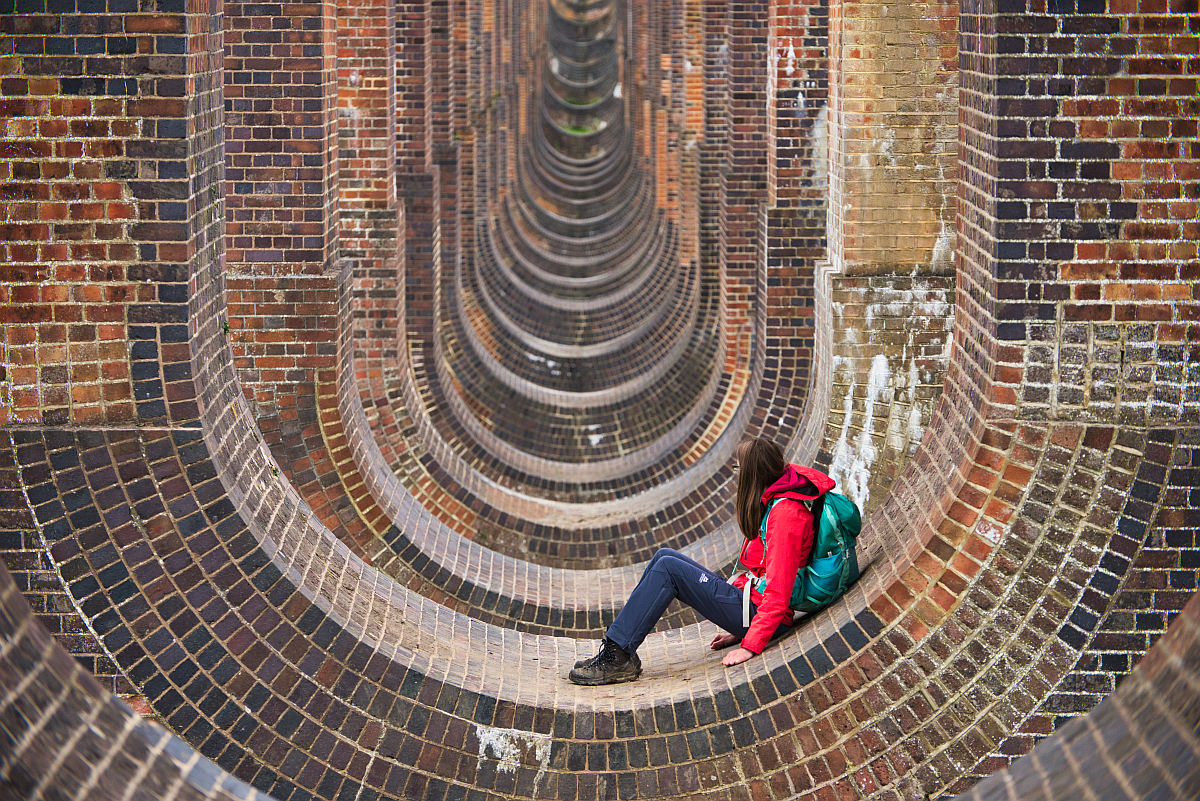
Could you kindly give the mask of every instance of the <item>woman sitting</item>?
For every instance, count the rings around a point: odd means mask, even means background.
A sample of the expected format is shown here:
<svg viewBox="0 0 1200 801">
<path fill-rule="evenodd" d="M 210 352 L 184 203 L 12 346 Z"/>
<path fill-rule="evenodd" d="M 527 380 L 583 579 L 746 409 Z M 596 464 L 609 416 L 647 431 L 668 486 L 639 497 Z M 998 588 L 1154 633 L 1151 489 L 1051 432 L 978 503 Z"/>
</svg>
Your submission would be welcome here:
<svg viewBox="0 0 1200 801">
<path fill-rule="evenodd" d="M 834 487 L 834 481 L 820 471 L 787 463 L 780 447 L 767 438 L 758 438 L 740 443 L 735 454 L 738 479 L 735 507 L 739 527 L 745 538 L 739 559 L 743 567 L 756 578 L 766 576 L 765 594 L 750 586 L 748 611 L 742 594 L 749 577 L 742 571 L 732 583 L 675 550 L 661 549 L 655 553 L 619 615 L 609 627 L 597 656 L 578 662 L 568 676 L 574 684 L 601 685 L 636 680 L 642 671 L 637 649 L 665 611 L 671 600 L 677 598 L 726 631 L 709 644 L 713 651 L 741 643 L 721 660 L 726 667 L 739 664 L 762 652 L 771 639 L 791 625 L 794 615 L 788 604 L 798 570 L 807 563 L 813 544 L 813 518 L 804 501 L 810 502 Z M 759 529 L 770 505 L 764 536 L 770 545 L 765 552 Z"/>
</svg>

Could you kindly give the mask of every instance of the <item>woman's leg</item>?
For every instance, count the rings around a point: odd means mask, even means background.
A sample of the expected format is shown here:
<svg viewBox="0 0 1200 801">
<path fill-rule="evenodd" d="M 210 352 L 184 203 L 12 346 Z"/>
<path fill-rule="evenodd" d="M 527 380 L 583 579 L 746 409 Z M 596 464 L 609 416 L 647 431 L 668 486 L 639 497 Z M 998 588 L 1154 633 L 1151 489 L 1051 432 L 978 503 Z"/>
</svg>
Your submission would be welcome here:
<svg viewBox="0 0 1200 801">
<path fill-rule="evenodd" d="M 747 630 L 741 626 L 741 598 L 737 590 L 717 574 L 676 551 L 663 549 L 655 554 L 621 612 L 608 630 L 607 637 L 628 653 L 635 652 L 662 615 L 672 599 L 676 598 L 694 608 L 703 616 L 733 634 L 741 637 Z"/>
<path fill-rule="evenodd" d="M 672 556 L 694 563 L 698 568 L 702 566 L 675 550 L 667 548 L 660 548 L 651 558 L 630 597 L 637 595 L 649 576 L 653 582 L 658 574 L 652 571 L 661 558 L 665 556 Z M 601 650 L 591 658 L 578 660 L 573 667 L 577 669 L 595 661 L 603 650 L 603 641 L 601 641 Z"/>
</svg>

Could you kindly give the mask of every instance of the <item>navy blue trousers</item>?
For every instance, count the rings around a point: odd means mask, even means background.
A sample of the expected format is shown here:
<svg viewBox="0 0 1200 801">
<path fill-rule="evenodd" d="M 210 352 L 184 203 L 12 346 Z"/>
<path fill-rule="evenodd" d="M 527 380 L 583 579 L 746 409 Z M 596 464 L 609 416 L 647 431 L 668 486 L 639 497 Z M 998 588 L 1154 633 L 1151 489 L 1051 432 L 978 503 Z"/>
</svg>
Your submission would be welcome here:
<svg viewBox="0 0 1200 801">
<path fill-rule="evenodd" d="M 717 574 L 675 550 L 663 548 L 656 552 L 622 610 L 607 630 L 607 637 L 628 653 L 636 651 L 662 615 L 671 601 L 677 598 L 729 633 L 742 638 L 748 630 L 742 626 L 742 594 Z M 751 619 L 758 609 L 751 603 Z"/>
</svg>

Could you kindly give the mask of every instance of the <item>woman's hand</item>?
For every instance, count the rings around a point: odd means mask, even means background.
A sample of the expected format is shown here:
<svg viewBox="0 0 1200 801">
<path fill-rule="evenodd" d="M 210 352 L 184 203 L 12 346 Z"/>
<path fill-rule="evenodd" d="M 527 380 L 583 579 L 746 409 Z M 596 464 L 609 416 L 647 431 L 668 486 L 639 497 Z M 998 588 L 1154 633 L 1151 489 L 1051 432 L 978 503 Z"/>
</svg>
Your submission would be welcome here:
<svg viewBox="0 0 1200 801">
<path fill-rule="evenodd" d="M 727 667 L 739 664 L 751 658 L 755 654 L 747 649 L 739 647 L 726 655 L 722 660 L 722 664 Z"/>
<path fill-rule="evenodd" d="M 710 650 L 720 650 L 730 646 L 740 641 L 741 639 L 730 633 L 722 633 L 715 636 L 710 645 Z"/>
</svg>

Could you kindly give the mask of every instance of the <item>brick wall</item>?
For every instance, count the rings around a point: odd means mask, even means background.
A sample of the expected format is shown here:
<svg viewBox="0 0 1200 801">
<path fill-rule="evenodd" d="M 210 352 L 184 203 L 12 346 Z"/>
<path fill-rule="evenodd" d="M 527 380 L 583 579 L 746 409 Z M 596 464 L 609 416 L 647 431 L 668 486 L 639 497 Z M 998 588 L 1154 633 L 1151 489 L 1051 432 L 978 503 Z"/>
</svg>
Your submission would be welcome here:
<svg viewBox="0 0 1200 801">
<path fill-rule="evenodd" d="M 1184 16 L 1152 4 L 1112 9 L 1069 4 L 1053 15 L 1039 8 L 1032 30 L 1014 16 L 966 17 L 974 24 L 964 39 L 973 45 L 964 57 L 964 121 L 966 181 L 961 229 L 970 239 L 964 253 L 972 284 L 993 323 L 999 364 L 997 403 L 1050 419 L 1102 419 L 1134 424 L 1194 418 L 1187 340 L 1194 312 L 1190 284 L 1196 256 L 1194 122 L 1196 79 L 1189 66 L 1194 39 Z M 985 282 L 975 276 L 979 266 L 995 275 Z"/>
<path fill-rule="evenodd" d="M 225 8 L 225 96 L 226 204 L 229 270 L 272 274 L 319 273 L 329 269 L 336 254 L 337 165 L 336 160 L 337 137 L 336 10 L 333 2 L 286 6 L 231 3 Z"/>
<path fill-rule="evenodd" d="M 456 268 L 473 253 L 461 224 L 512 189 L 533 105 L 509 94 L 478 110 L 489 121 L 458 146 L 444 148 L 478 84 L 505 88 L 537 61 L 544 11 L 516 3 L 397 6 L 395 52 L 384 13 L 350 1 L 267 16 L 248 6 L 226 21 L 219 6 L 144 14 L 112 5 L 72 16 L 31 4 L 2 15 L 7 210 L 24 215 L 6 243 L 5 334 L 26 338 L 5 363 L 6 414 L 0 457 L 0 548 L 11 571 L 0 571 L 0 673 L 0 742 L 7 755 L 0 792 L 95 797 L 113 788 L 179 797 L 374 798 L 910 798 L 965 793 L 985 775 L 1013 766 L 979 793 L 1017 795 L 1153 764 L 1104 788 L 1136 796 L 1147 780 L 1187 798 L 1196 784 L 1194 726 L 1196 560 L 1189 298 L 1195 255 L 1195 35 L 1183 26 L 1195 4 L 978 6 L 961 16 L 962 125 L 956 309 L 949 364 L 933 356 L 947 338 L 949 284 L 938 255 L 952 177 L 920 180 L 944 161 L 947 9 L 831 3 L 831 214 L 820 205 L 821 110 L 788 117 L 788 49 L 819 82 L 821 45 L 788 25 L 803 14 L 819 34 L 821 6 L 672 5 L 637 9 L 630 47 L 631 119 L 669 207 L 687 75 L 675 52 L 700 32 L 669 29 L 681 17 L 703 27 L 705 108 L 698 176 L 700 287 L 694 352 L 713 360 L 713 395 L 677 448 L 611 485 L 525 487 L 523 468 L 489 454 L 447 410 Z M 636 581 L 641 558 L 666 543 L 716 565 L 733 557 L 728 452 L 744 432 L 767 432 L 803 458 L 834 452 L 843 426 L 863 446 L 869 429 L 890 433 L 866 478 L 865 574 L 846 597 L 741 669 L 725 670 L 705 647 L 711 632 L 675 611 L 644 646 L 645 677 L 598 693 L 562 681 Z M 319 191 L 296 193 L 328 236 L 296 262 L 223 263 L 248 197 L 222 169 L 251 135 L 226 148 L 221 89 L 255 81 L 222 29 L 317 49 Z M 45 631 L 51 627 L 108 689 L 137 692 L 180 739 L 138 721 L 84 675 Z M 855 118 L 894 101 L 895 165 L 861 160 L 878 120 Z M 132 199 L 132 221 L 73 223 L 109 182 Z M 113 324 L 120 352 L 71 346 L 72 315 Z M 104 383 L 71 368 L 110 360 L 129 398 L 105 406 Z M 88 198 L 62 198 L 68 223 L 42 221 L 28 204 L 86 190 Z M 543 549 L 536 558 L 471 540 L 485 530 Z M 335 22 L 365 77 L 333 69 Z M 80 271 L 88 255 L 125 269 L 123 279 Z M 722 305 L 745 315 L 718 349 Z M 396 60 L 396 112 L 377 95 Z M 107 177 L 90 144 L 134 172 Z M 918 64 L 892 74 L 881 66 L 915 48 Z M 268 203 L 262 223 L 292 236 Z M 262 73 L 295 86 L 283 61 Z M 136 287 L 115 304 L 109 281 Z M 1085 722 L 1070 723 L 1121 685 Z M 261 98 L 282 115 L 284 95 Z"/>
<path fill-rule="evenodd" d="M 1129 797 L 1148 797 L 1156 791 L 1184 798 L 1195 794 L 1199 778 L 1188 755 L 1200 747 L 1195 732 L 1198 720 L 1188 679 L 1181 666 L 1196 663 L 1198 602 L 1194 599 L 1181 613 L 1179 623 L 1148 656 L 1141 667 L 1090 716 L 1074 720 L 1029 757 L 990 778 L 962 798 L 966 801 L 996 797 L 1043 798 L 1070 798 L 1089 791 L 1099 783 L 1128 790 Z"/>
<path fill-rule="evenodd" d="M 962 97 L 958 354 L 951 369 L 971 378 L 989 417 L 1065 421 L 1116 424 L 1111 436 L 1121 449 L 1112 462 L 1124 490 L 1123 509 L 1091 546 L 1101 553 L 1100 569 L 1084 581 L 1080 606 L 1057 636 L 1080 650 L 1074 667 L 1006 751 L 1002 763 L 1072 715 L 1087 711 L 1122 678 L 1178 611 L 1195 577 L 1191 538 L 1174 527 L 1188 514 L 1177 507 L 1187 490 L 1188 437 L 1157 426 L 1189 419 L 1185 336 L 1192 313 L 1188 283 L 1196 245 L 1185 212 L 1195 191 L 1194 129 L 1179 117 L 1194 103 L 1193 34 L 1185 31 L 1185 16 L 1163 4 L 1065 4 L 973 9 L 961 16 Z M 1168 535 L 1183 551 L 1167 548 Z"/>
<path fill-rule="evenodd" d="M 405 230 L 402 209 L 397 193 L 398 133 L 399 128 L 397 54 L 395 39 L 397 9 L 394 5 L 344 0 L 338 4 L 338 195 L 339 257 L 352 268 L 358 301 L 355 312 L 356 357 L 366 373 L 380 376 L 385 369 L 396 370 L 398 345 L 396 333 L 403 318 L 403 277 Z M 336 385 L 335 374 L 317 376 L 324 386 Z"/>
<path fill-rule="evenodd" d="M 912 4 L 854 0 L 830 3 L 830 202 L 833 221 L 829 260 L 849 273 L 947 273 L 953 268 L 958 74 L 956 70 L 958 3 Z"/>
<path fill-rule="evenodd" d="M 0 412 L 6 423 L 63 426 L 159 425 L 195 416 L 188 371 L 186 271 L 191 258 L 220 259 L 218 191 L 222 131 L 217 128 L 220 64 L 212 52 L 221 35 L 193 16 L 136 14 L 118 4 L 67 17 L 39 5 L 2 18 L 7 54 L 3 87 L 7 114 L 5 169 L 8 216 L 14 226 L 5 239 L 3 301 L 5 355 Z M 46 624 L 111 691 L 128 692 L 132 687 L 81 621 L 58 576 L 34 529 L 23 528 L 6 547 L 14 549 L 9 566 Z"/>
<path fill-rule="evenodd" d="M 953 324 L 954 296 L 951 282 L 941 277 L 836 276 L 831 280 L 832 368 L 829 417 L 816 463 L 839 483 L 840 491 L 853 499 L 868 514 L 876 509 L 921 442 L 941 392 L 945 376 Z"/>
<path fill-rule="evenodd" d="M 62 442 L 62 432 L 87 425 L 92 445 L 103 440 L 102 431 L 184 425 L 196 415 L 188 338 L 188 269 L 194 261 L 223 263 L 221 180 L 223 170 L 221 4 L 216 2 L 202 12 L 140 13 L 135 4 L 101 3 L 73 8 L 74 14 L 38 3 L 6 8 L 0 21 L 4 67 L 6 216 L 19 226 L 4 237 L 3 333 L 5 348 L 0 407 L 6 425 L 33 426 L 33 434 L 17 435 L 22 447 L 36 441 Z M 54 717 L 45 731 L 82 749 L 121 751 L 123 759 L 161 751 L 168 735 L 142 726 L 109 692 L 129 697 L 140 690 L 98 635 L 105 630 L 87 622 L 88 592 L 67 583 L 89 567 L 70 546 L 52 548 L 45 532 L 49 516 L 16 512 L 28 499 L 19 488 L 36 473 L 9 431 L 4 480 L 4 533 L 6 636 L 13 628 L 11 586 L 24 591 L 37 620 L 26 618 L 23 643 L 48 659 L 46 670 L 56 678 L 44 709 Z M 6 775 L 6 791 L 28 797 L 39 782 L 48 787 L 64 756 L 37 739 L 24 738 L 8 754 L 24 751 L 40 761 L 34 772 Z M 130 775 L 88 773 L 76 762 L 57 786 L 85 794 L 134 778 Z M 122 584 L 111 548 L 92 565 L 110 587 Z M 202 797 L 214 787 L 184 778 L 180 796 Z M 75 515 L 71 524 L 81 529 L 100 523 L 90 510 Z M 47 630 L 74 655 L 75 668 L 64 652 L 48 651 Z M 144 475 L 126 467 L 106 480 L 144 481 Z M 155 767 L 187 776 L 185 763 L 170 758 Z M 89 727 L 89 733 L 68 734 L 73 721 Z M 145 486 L 128 496 L 144 505 Z M 156 714 L 144 702 L 133 698 L 148 715 Z M 8 727 L 6 737 L 19 737 L 19 729 Z"/>
<path fill-rule="evenodd" d="M 92 12 L 65 19 L 44 5 L 34 4 L 6 16 L 3 88 L 6 124 L 3 166 L 7 224 L 3 255 L 4 375 L 0 383 L 0 414 L 6 422 L 58 425 L 133 424 L 163 420 L 170 412 L 159 381 L 131 366 L 128 354 L 172 351 L 175 360 L 186 338 L 185 281 L 181 266 L 188 258 L 189 221 L 196 209 L 188 203 L 188 95 L 184 77 L 191 68 L 209 69 L 188 57 L 185 18 L 133 13 L 118 4 L 111 24 Z"/>
</svg>

